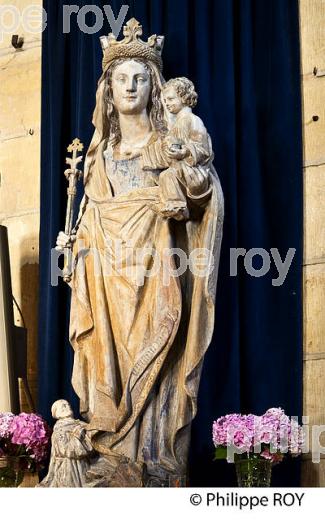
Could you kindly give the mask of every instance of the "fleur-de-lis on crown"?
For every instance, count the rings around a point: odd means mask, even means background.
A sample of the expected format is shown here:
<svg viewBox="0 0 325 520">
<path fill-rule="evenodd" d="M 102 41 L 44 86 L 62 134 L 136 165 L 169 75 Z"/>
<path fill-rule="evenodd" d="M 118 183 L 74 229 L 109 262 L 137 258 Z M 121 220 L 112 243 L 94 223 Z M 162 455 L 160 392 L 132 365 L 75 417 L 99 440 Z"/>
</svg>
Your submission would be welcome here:
<svg viewBox="0 0 325 520">
<path fill-rule="evenodd" d="M 123 43 L 129 43 L 138 39 L 143 33 L 142 29 L 142 25 L 134 18 L 131 18 L 126 24 L 123 28 L 123 34 L 125 38 Z"/>
</svg>

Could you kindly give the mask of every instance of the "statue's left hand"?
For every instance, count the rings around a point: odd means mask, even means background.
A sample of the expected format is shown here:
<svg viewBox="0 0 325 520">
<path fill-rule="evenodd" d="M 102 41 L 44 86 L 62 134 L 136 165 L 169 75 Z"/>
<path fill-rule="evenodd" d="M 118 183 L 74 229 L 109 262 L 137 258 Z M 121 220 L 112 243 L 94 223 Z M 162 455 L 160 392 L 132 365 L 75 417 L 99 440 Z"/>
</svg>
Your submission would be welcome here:
<svg viewBox="0 0 325 520">
<path fill-rule="evenodd" d="M 189 151 L 187 148 L 183 147 L 179 149 L 175 149 L 167 148 L 165 151 L 165 153 L 170 160 L 179 160 L 177 161 L 183 160 L 189 155 Z"/>
</svg>

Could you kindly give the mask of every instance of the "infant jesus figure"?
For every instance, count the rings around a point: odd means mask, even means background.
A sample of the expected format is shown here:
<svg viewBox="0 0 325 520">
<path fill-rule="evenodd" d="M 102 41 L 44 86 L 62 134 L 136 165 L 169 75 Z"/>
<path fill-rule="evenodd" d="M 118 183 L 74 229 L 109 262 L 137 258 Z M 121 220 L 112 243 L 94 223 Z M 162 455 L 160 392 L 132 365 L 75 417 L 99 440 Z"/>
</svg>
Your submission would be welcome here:
<svg viewBox="0 0 325 520">
<path fill-rule="evenodd" d="M 190 217 L 185 195 L 196 196 L 193 192 L 193 186 L 200 189 L 198 195 L 202 193 L 202 178 L 207 190 L 208 183 L 205 165 L 213 160 L 213 155 L 210 137 L 201 119 L 192 113 L 192 108 L 196 106 L 198 97 L 193 83 L 185 77 L 180 77 L 168 81 L 163 87 L 162 93 L 167 110 L 175 117 L 171 127 L 165 138 L 158 143 L 147 146 L 142 155 L 143 168 L 149 167 L 154 162 L 165 168 L 159 176 L 160 196 L 159 213 L 166 218 L 173 218 L 177 220 L 186 220 Z"/>
</svg>

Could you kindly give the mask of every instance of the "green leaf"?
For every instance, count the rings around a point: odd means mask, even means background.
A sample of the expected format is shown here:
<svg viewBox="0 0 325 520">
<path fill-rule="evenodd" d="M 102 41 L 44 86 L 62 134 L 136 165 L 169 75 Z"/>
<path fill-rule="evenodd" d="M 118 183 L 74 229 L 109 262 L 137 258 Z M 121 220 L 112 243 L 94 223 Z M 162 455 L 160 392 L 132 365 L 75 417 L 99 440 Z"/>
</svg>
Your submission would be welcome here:
<svg viewBox="0 0 325 520">
<path fill-rule="evenodd" d="M 227 457 L 227 447 L 223 446 L 218 446 L 215 451 L 215 455 L 214 460 L 219 460 L 226 459 Z"/>
</svg>

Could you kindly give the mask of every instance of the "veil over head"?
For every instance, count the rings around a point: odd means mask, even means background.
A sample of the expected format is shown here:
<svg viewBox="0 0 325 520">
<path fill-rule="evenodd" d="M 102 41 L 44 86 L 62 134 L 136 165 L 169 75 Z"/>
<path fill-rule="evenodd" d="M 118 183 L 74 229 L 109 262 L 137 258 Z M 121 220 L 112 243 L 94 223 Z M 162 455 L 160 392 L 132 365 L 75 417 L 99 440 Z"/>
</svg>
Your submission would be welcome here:
<svg viewBox="0 0 325 520">
<path fill-rule="evenodd" d="M 109 132 L 109 116 L 107 112 L 107 102 L 105 98 L 105 93 L 108 79 L 109 71 L 115 65 L 116 60 L 106 66 L 99 80 L 96 95 L 96 105 L 93 114 L 92 124 L 95 128 L 93 136 L 85 158 L 84 169 L 84 177 L 85 193 L 87 197 L 92 198 L 92 180 L 97 167 L 102 162 L 102 158 L 98 155 L 102 153 L 104 144 L 110 137 Z M 150 62 L 150 68 L 160 92 L 165 81 L 156 63 Z M 146 65 L 146 61 L 138 58 L 125 58 L 125 61 L 130 61 L 134 59 L 141 61 Z M 120 63 L 121 59 L 118 60 Z"/>
</svg>

